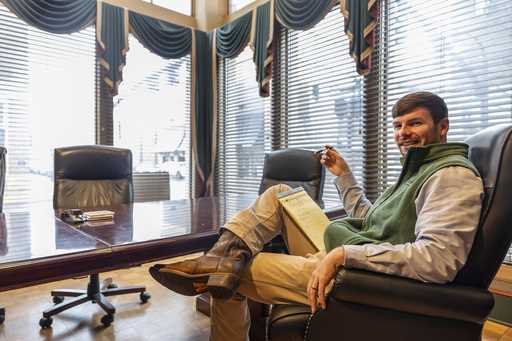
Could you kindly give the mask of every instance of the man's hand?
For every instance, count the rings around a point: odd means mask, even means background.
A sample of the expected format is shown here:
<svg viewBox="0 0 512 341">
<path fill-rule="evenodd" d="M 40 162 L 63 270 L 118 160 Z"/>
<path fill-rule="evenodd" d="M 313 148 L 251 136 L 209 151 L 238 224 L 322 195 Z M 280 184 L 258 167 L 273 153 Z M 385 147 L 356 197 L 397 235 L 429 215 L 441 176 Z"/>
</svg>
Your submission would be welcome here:
<svg viewBox="0 0 512 341">
<path fill-rule="evenodd" d="M 350 168 L 348 164 L 338 151 L 335 150 L 333 146 L 329 145 L 325 145 L 325 148 L 321 155 L 320 162 L 334 175 L 338 177 L 347 174 L 351 172 Z"/>
<path fill-rule="evenodd" d="M 344 251 L 343 247 L 337 247 L 329 252 L 317 266 L 312 275 L 308 283 L 307 290 L 308 299 L 310 304 L 312 313 L 316 312 L 318 304 L 324 309 L 326 308 L 326 303 L 325 299 L 326 295 L 326 288 L 334 277 L 338 271 L 339 267 L 341 267 L 344 261 Z"/>
</svg>

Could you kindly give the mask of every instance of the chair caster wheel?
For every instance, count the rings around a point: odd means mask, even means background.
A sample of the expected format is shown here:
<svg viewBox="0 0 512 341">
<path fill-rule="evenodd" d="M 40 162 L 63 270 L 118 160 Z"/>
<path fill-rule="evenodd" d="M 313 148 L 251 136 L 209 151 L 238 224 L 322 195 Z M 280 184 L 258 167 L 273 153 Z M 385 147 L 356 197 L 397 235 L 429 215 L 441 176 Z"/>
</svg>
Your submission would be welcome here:
<svg viewBox="0 0 512 341">
<path fill-rule="evenodd" d="M 58 304 L 64 301 L 64 297 L 62 296 L 53 296 L 52 299 L 54 304 Z"/>
<path fill-rule="evenodd" d="M 142 292 L 141 294 L 140 292 L 140 299 L 142 303 L 146 303 L 151 297 L 151 295 L 150 294 L 146 292 Z"/>
<path fill-rule="evenodd" d="M 118 285 L 114 283 L 111 283 L 107 285 L 106 288 L 109 289 L 114 289 L 118 288 Z"/>
<path fill-rule="evenodd" d="M 114 320 L 114 315 L 108 314 L 106 315 L 105 315 L 101 318 L 101 322 L 104 326 L 105 327 L 109 327 Z"/>
<path fill-rule="evenodd" d="M 51 327 L 53 320 L 51 317 L 45 318 L 47 317 L 44 317 L 40 319 L 39 323 L 40 327 L 44 329 L 49 328 Z"/>
</svg>

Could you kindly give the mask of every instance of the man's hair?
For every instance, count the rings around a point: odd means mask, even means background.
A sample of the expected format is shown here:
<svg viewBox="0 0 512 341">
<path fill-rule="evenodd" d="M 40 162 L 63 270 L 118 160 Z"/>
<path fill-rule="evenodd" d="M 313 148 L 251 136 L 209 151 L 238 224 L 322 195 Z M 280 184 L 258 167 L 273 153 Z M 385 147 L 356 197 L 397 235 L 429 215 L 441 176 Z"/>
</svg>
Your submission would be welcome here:
<svg viewBox="0 0 512 341">
<path fill-rule="evenodd" d="M 413 92 L 399 99 L 392 108 L 392 116 L 393 118 L 407 114 L 420 107 L 426 108 L 429 112 L 435 124 L 439 123 L 444 118 L 448 118 L 448 110 L 445 101 L 437 95 L 426 91 L 420 92 Z"/>
</svg>

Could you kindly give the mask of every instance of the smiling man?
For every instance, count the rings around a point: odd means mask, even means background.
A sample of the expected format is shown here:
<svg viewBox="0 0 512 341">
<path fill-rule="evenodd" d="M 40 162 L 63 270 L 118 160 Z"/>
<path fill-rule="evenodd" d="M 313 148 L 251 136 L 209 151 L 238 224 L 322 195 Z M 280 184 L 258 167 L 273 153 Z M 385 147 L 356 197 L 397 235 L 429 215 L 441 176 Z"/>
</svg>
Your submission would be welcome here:
<svg viewBox="0 0 512 341">
<path fill-rule="evenodd" d="M 301 236 L 296 227 L 287 216 L 277 200 L 277 194 L 290 188 L 284 185 L 273 186 L 261 195 L 249 208 L 240 212 L 227 222 L 218 242 L 203 256 L 196 259 L 167 265 L 156 265 L 150 270 L 153 277 L 169 289 L 187 295 L 210 291 L 213 297 L 211 324 L 211 340 L 247 340 L 250 320 L 245 296 L 266 303 L 308 303 L 314 313 L 319 305 L 325 309 L 325 299 L 336 273 L 342 267 L 363 269 L 416 279 L 425 282 L 444 283 L 452 281 L 465 263 L 473 242 L 480 213 L 483 193 L 483 185 L 476 169 L 467 158 L 467 144 L 446 142 L 449 126 L 447 104 L 438 96 L 428 92 L 417 92 L 405 96 L 396 103 L 392 110 L 395 141 L 402 155 L 403 168 L 396 184 L 386 190 L 373 205 L 365 196 L 363 190 L 357 183 L 347 163 L 338 151 L 327 145 L 320 161 L 336 178 L 336 183 L 348 217 L 329 223 L 324 235 L 325 250 L 317 250 L 310 246 L 306 238 L 288 238 L 292 235 Z M 280 232 L 285 236 L 291 255 L 261 253 L 262 246 Z"/>
</svg>

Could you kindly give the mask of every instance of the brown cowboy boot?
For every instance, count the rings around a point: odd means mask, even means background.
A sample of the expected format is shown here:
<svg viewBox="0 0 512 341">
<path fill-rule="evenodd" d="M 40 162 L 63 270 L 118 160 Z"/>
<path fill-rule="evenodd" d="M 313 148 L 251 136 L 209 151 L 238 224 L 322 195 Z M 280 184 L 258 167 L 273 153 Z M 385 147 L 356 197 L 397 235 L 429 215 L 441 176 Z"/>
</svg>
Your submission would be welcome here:
<svg viewBox="0 0 512 341">
<path fill-rule="evenodd" d="M 224 230 L 219 239 L 209 251 L 204 255 L 198 258 L 165 265 L 163 264 L 157 264 L 151 267 L 149 271 L 152 277 L 161 284 L 171 290 L 184 295 L 191 296 L 200 294 L 208 290 L 214 298 L 230 298 L 235 292 L 239 285 L 240 280 L 239 275 L 242 270 L 247 264 L 251 258 L 251 251 L 243 241 L 229 230 Z"/>
</svg>

